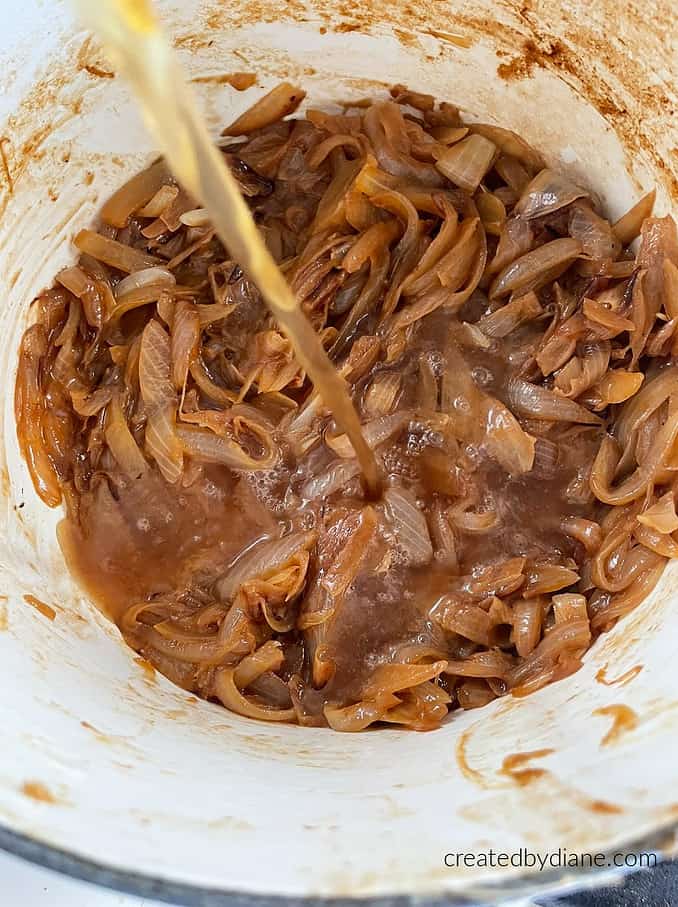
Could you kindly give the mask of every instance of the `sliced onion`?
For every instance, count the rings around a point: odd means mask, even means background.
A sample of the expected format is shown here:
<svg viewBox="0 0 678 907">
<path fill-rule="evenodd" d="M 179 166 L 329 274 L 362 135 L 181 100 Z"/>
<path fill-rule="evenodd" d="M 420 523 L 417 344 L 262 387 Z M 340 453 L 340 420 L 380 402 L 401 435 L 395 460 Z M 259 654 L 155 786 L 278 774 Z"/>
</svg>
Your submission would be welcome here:
<svg viewBox="0 0 678 907">
<path fill-rule="evenodd" d="M 622 370 L 609 370 L 597 383 L 592 390 L 600 398 L 602 407 L 612 404 L 622 403 L 637 393 L 641 386 L 645 377 L 642 372 L 629 372 Z"/>
<path fill-rule="evenodd" d="M 210 226 L 211 222 L 209 212 L 204 208 L 199 208 L 185 212 L 180 215 L 180 222 L 187 227 L 196 228 L 200 228 Z"/>
<path fill-rule="evenodd" d="M 514 692 L 519 692 L 513 688 L 530 685 L 529 689 L 535 689 L 552 679 L 558 658 L 570 652 L 582 651 L 588 648 L 591 640 L 591 631 L 588 620 L 564 622 L 555 626 L 528 657 L 518 662 L 508 679 Z"/>
<path fill-rule="evenodd" d="M 655 377 L 644 381 L 642 388 L 625 404 L 614 426 L 613 433 L 624 450 L 628 447 L 635 433 L 646 419 L 661 406 L 672 395 L 678 394 L 678 366 L 671 365 L 661 370 Z"/>
<path fill-rule="evenodd" d="M 370 259 L 374 260 L 375 256 L 383 249 L 388 247 L 403 231 L 402 227 L 396 218 L 385 221 L 380 221 L 367 228 L 352 245 L 342 261 L 342 268 L 350 274 L 359 271 Z"/>
<path fill-rule="evenodd" d="M 163 185 L 155 194 L 146 205 L 137 211 L 138 217 L 150 218 L 154 219 L 160 217 L 165 211 L 177 198 L 179 194 L 179 190 L 177 186 L 169 185 Z"/>
<path fill-rule="evenodd" d="M 678 435 L 678 419 L 667 419 L 655 438 L 648 454 L 636 470 L 616 487 L 611 484 L 619 461 L 619 446 L 609 434 L 604 437 L 593 465 L 591 476 L 591 487 L 597 498 L 607 504 L 618 505 L 631 503 L 645 493 L 649 485 L 655 478 L 671 451 Z"/>
<path fill-rule="evenodd" d="M 183 455 L 182 446 L 176 434 L 176 395 L 170 379 L 171 361 L 170 339 L 167 333 L 157 321 L 151 320 L 145 327 L 142 335 L 139 362 L 139 377 L 141 394 L 147 412 L 146 435 L 146 444 L 150 453 L 156 461 L 167 482 L 174 483 L 179 479 L 183 470 Z"/>
<path fill-rule="evenodd" d="M 237 401 L 239 395 L 216 383 L 209 374 L 205 366 L 199 356 L 191 365 L 190 370 L 191 375 L 201 392 L 208 399 L 225 407 L 229 406 Z"/>
<path fill-rule="evenodd" d="M 556 474 L 558 470 L 558 462 L 560 454 L 559 445 L 547 438 L 536 438 L 535 448 L 534 463 L 532 470 L 533 476 L 544 479 L 552 479 Z"/>
<path fill-rule="evenodd" d="M 455 511 L 453 507 L 451 514 L 451 521 L 456 528 L 463 532 L 474 534 L 482 534 L 491 530 L 497 526 L 499 522 L 499 517 L 496 511 L 483 511 L 479 512 L 463 511 Z"/>
<path fill-rule="evenodd" d="M 625 331 L 634 331 L 635 327 L 632 321 L 600 302 L 592 299 L 584 298 L 582 306 L 583 312 L 587 319 L 595 325 L 596 329 L 603 328 L 598 333 L 608 338 L 612 338 Z"/>
<path fill-rule="evenodd" d="M 280 669 L 284 661 L 284 655 L 282 644 L 276 640 L 268 640 L 254 652 L 244 657 L 234 670 L 234 681 L 239 690 L 247 687 L 264 674 L 268 672 L 275 672 Z"/>
<path fill-rule="evenodd" d="M 524 322 L 532 320 L 542 314 L 542 308 L 538 298 L 534 292 L 529 292 L 514 299 L 479 320 L 476 325 L 486 336 L 495 339 L 504 338 Z"/>
<path fill-rule="evenodd" d="M 192 426 L 179 425 L 176 429 L 176 434 L 186 453 L 199 461 L 222 464 L 236 470 L 264 470 L 271 469 L 279 459 L 279 451 L 270 435 L 264 439 L 264 451 L 261 456 L 253 457 L 232 439 L 215 435 L 212 431 Z"/>
<path fill-rule="evenodd" d="M 223 130 L 222 135 L 229 136 L 238 136 L 247 134 L 270 125 L 294 112 L 299 106 L 306 95 L 305 91 L 286 82 L 282 82 L 277 85 L 268 93 L 261 98 L 230 125 Z"/>
<path fill-rule="evenodd" d="M 518 475 L 530 472 L 533 468 L 535 456 L 535 438 L 524 431 L 511 411 L 499 401 L 487 396 L 484 405 L 484 424 L 485 430 L 484 441 L 488 454 L 494 459 L 511 475 Z"/>
<path fill-rule="evenodd" d="M 462 601 L 451 595 L 445 595 L 436 603 L 431 611 L 431 617 L 446 630 L 451 633 L 455 633 L 482 646 L 490 646 L 490 632 L 492 627 L 488 613 L 478 605 Z"/>
<path fill-rule="evenodd" d="M 444 670 L 445 674 L 476 678 L 492 678 L 496 677 L 507 681 L 513 669 L 513 659 L 508 655 L 496 649 L 492 650 L 475 653 L 462 660 L 449 660 Z"/>
<path fill-rule="evenodd" d="M 595 425 L 601 423 L 601 419 L 579 404 L 544 387 L 527 382 L 517 378 L 510 378 L 507 385 L 507 391 L 509 406 L 522 415 L 548 421 L 561 421 Z"/>
<path fill-rule="evenodd" d="M 434 679 L 440 675 L 446 668 L 446 663 L 443 659 L 430 664 L 383 664 L 376 668 L 363 688 L 362 693 L 365 699 L 375 699 L 385 694 L 392 694 Z"/>
<path fill-rule="evenodd" d="M 452 145 L 464 138 L 470 130 L 466 127 L 450 126 L 438 126 L 430 129 L 429 132 L 436 141 L 444 145 Z"/>
<path fill-rule="evenodd" d="M 73 408 L 78 415 L 89 418 L 98 414 L 102 409 L 108 405 L 113 397 L 115 390 L 114 385 L 101 385 L 91 392 L 84 387 L 78 387 L 76 383 L 71 381 L 69 387 Z"/>
<path fill-rule="evenodd" d="M 130 430 L 122 411 L 118 397 L 114 396 L 107 410 L 105 434 L 106 443 L 118 465 L 126 476 L 131 479 L 136 479 L 148 472 L 149 467 Z"/>
<path fill-rule="evenodd" d="M 358 138 L 349 134 L 338 133 L 330 136 L 322 141 L 307 155 L 306 162 L 308 167 L 312 170 L 316 170 L 336 148 L 351 148 L 358 157 L 362 156 L 364 152 L 363 146 Z"/>
<path fill-rule="evenodd" d="M 494 169 L 504 182 L 515 192 L 516 196 L 519 196 L 530 181 L 530 175 L 518 160 L 510 155 L 502 154 L 495 163 Z"/>
<path fill-rule="evenodd" d="M 488 276 L 492 276 L 498 273 L 531 250 L 534 239 L 532 228 L 527 220 L 517 217 L 510 217 L 502 225 L 499 236 L 499 243 L 494 257 L 487 270 Z"/>
<path fill-rule="evenodd" d="M 577 199 L 589 195 L 586 191 L 571 181 L 559 172 L 548 169 L 544 169 L 538 173 L 525 188 L 514 208 L 514 213 L 527 219 L 531 219 L 553 213 L 570 204 Z"/>
<path fill-rule="evenodd" d="M 362 426 L 362 432 L 365 442 L 372 451 L 390 439 L 407 425 L 410 419 L 410 414 L 403 412 L 398 412 L 376 418 Z M 346 459 L 355 457 L 355 452 L 347 435 L 343 434 L 333 437 L 326 433 L 325 442 L 330 449 L 339 456 Z"/>
<path fill-rule="evenodd" d="M 397 404 L 402 384 L 402 376 L 397 372 L 381 372 L 373 378 L 365 393 L 363 401 L 363 408 L 366 414 L 372 416 L 384 416 L 390 414 Z"/>
<path fill-rule="evenodd" d="M 435 165 L 452 183 L 473 194 L 491 167 L 496 155 L 496 145 L 488 139 L 478 134 L 471 134 L 448 148 L 437 160 Z"/>
<path fill-rule="evenodd" d="M 168 168 L 164 160 L 159 160 L 150 167 L 133 177 L 112 195 L 101 209 L 101 217 L 103 222 L 118 228 L 124 228 L 132 214 L 149 202 L 169 178 Z"/>
<path fill-rule="evenodd" d="M 605 373 L 609 365 L 611 350 L 609 342 L 602 341 L 598 343 L 585 343 L 580 356 L 573 357 L 558 373 L 555 378 L 554 387 L 565 396 L 571 398 L 578 397 L 598 381 Z"/>
<path fill-rule="evenodd" d="M 490 192 L 481 192 L 475 196 L 476 206 L 482 222 L 483 226 L 487 233 L 497 236 L 501 235 L 501 229 L 507 219 L 506 208 L 503 202 L 494 194 Z"/>
<path fill-rule="evenodd" d="M 216 673 L 214 681 L 214 693 L 228 709 L 243 716 L 260 720 L 289 722 L 295 719 L 296 713 L 294 708 L 279 708 L 257 703 L 247 697 L 239 690 L 235 680 L 235 669 L 229 668 L 222 668 Z"/>
<path fill-rule="evenodd" d="M 363 117 L 364 130 L 367 135 L 380 166 L 390 175 L 404 181 L 412 181 L 428 187 L 440 187 L 444 184 L 439 172 L 429 163 L 418 161 L 411 154 L 411 141 L 407 132 L 406 123 L 400 106 L 390 101 L 379 101 L 369 106 Z"/>
<path fill-rule="evenodd" d="M 399 704 L 400 700 L 394 694 L 385 694 L 374 700 L 362 700 L 358 703 L 341 708 L 330 704 L 324 706 L 323 712 L 329 726 L 334 730 L 340 732 L 356 732 L 364 729 L 376 721 L 383 719 L 392 707 Z"/>
<path fill-rule="evenodd" d="M 668 558 L 674 558 L 678 557 L 678 544 L 671 535 L 662 534 L 641 524 L 635 527 L 633 533 L 635 539 L 642 545 L 655 553 Z"/>
<path fill-rule="evenodd" d="M 535 290 L 558 278 L 579 255 L 581 250 L 579 242 L 570 238 L 560 238 L 544 244 L 531 251 L 504 268 L 494 281 L 490 289 L 490 298 L 497 298 L 510 293 L 526 293 L 531 290 Z"/>
<path fill-rule="evenodd" d="M 151 286 L 166 289 L 176 286 L 176 279 L 172 273 L 165 268 L 159 267 L 148 267 L 130 274 L 119 282 L 115 288 L 114 294 L 118 303 L 122 302 L 121 298 L 134 291 L 143 288 Z"/>
<path fill-rule="evenodd" d="M 535 649 L 540 639 L 542 626 L 542 610 L 541 601 L 535 598 L 519 600 L 513 605 L 512 640 L 520 657 L 526 657 Z"/>
<path fill-rule="evenodd" d="M 257 578 L 266 578 L 280 571 L 300 552 L 308 552 L 316 542 L 317 532 L 293 532 L 281 538 L 260 540 L 252 545 L 236 559 L 227 572 L 217 583 L 216 590 L 221 601 L 229 601 L 234 598 L 243 584 Z"/>
<path fill-rule="evenodd" d="M 656 195 L 656 189 L 653 189 L 643 197 L 613 225 L 613 229 L 620 242 L 623 246 L 627 246 L 640 235 L 642 225 L 645 219 L 651 216 L 655 201 Z"/>
<path fill-rule="evenodd" d="M 425 517 L 423 513 L 417 506 L 416 500 L 410 491 L 399 487 L 393 486 L 385 492 L 383 499 L 399 547 L 402 551 L 408 564 L 412 566 L 422 566 L 430 563 L 433 557 L 433 549 Z"/>
<path fill-rule="evenodd" d="M 474 576 L 466 578 L 464 585 L 464 591 L 477 598 L 486 598 L 493 595 L 501 597 L 515 591 L 523 585 L 525 578 L 524 574 L 526 559 L 522 557 L 514 557 L 500 563 L 481 567 Z"/>
<path fill-rule="evenodd" d="M 570 236 L 581 244 L 581 256 L 594 261 L 599 261 L 607 259 L 615 260 L 621 251 L 621 244 L 608 221 L 596 214 L 590 206 L 582 203 L 574 204 L 570 214 L 568 231 Z"/>
<path fill-rule="evenodd" d="M 523 592 L 524 596 L 528 598 L 557 591 L 577 583 L 580 577 L 577 572 L 565 566 L 552 564 L 537 565 L 529 569 L 526 583 Z"/>
<path fill-rule="evenodd" d="M 201 329 L 209 326 L 227 317 L 236 308 L 237 303 L 216 303 L 200 304 L 196 306 L 198 312 L 200 325 Z"/>
<path fill-rule="evenodd" d="M 473 123 L 469 128 L 475 133 L 481 135 L 490 140 L 501 152 L 522 162 L 533 172 L 541 169 L 544 165 L 543 157 L 523 139 L 513 131 L 493 124 Z"/>
<path fill-rule="evenodd" d="M 561 526 L 562 530 L 582 544 L 586 550 L 587 554 L 594 554 L 600 547 L 602 540 L 602 531 L 600 525 L 596 522 L 580 517 L 567 517 L 562 521 Z"/>
<path fill-rule="evenodd" d="M 118 270 L 131 274 L 138 271 L 163 265 L 163 260 L 155 256 L 143 252 L 90 230 L 81 230 L 75 238 L 74 243 L 80 251 Z"/>
<path fill-rule="evenodd" d="M 661 534 L 669 534 L 678 529 L 678 516 L 676 513 L 674 496 L 673 492 L 668 492 L 657 500 L 655 504 L 650 507 L 638 516 L 638 521 L 644 525 L 656 531 Z"/>
<path fill-rule="evenodd" d="M 176 390 L 180 391 L 184 388 L 191 365 L 198 355 L 200 339 L 200 320 L 196 307 L 193 303 L 183 300 L 179 300 L 176 305 L 171 334 L 171 347 L 172 381 Z"/>
</svg>

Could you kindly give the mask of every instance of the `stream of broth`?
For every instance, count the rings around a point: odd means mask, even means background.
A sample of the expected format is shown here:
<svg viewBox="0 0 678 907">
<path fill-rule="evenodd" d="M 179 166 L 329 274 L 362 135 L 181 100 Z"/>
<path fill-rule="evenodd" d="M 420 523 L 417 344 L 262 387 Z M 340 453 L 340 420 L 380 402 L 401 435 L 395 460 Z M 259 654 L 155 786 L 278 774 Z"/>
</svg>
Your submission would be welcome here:
<svg viewBox="0 0 678 907">
<path fill-rule="evenodd" d="M 312 381 L 317 393 L 352 443 L 362 471 L 368 496 L 378 498 L 380 490 L 380 478 L 375 456 L 365 441 L 358 416 L 344 381 L 333 366 L 319 338 L 299 306 L 283 275 L 268 250 L 233 177 L 212 141 L 171 49 L 147 0 L 76 0 L 83 16 L 98 33 L 115 64 L 127 78 L 143 110 L 145 121 L 179 182 L 207 208 L 218 236 L 259 288 L 263 298 L 292 344 L 298 361 Z"/>
</svg>

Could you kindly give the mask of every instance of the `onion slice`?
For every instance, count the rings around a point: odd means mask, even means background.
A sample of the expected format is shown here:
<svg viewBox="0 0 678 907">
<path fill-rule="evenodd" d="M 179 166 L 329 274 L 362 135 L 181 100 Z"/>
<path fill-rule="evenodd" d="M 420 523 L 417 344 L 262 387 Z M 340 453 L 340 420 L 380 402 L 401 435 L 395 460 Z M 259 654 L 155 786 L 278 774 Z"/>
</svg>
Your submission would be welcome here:
<svg viewBox="0 0 678 907">
<path fill-rule="evenodd" d="M 514 208 L 514 213 L 529 220 L 538 217 L 553 213 L 570 204 L 577 199 L 587 195 L 587 191 L 572 182 L 562 174 L 549 169 L 544 169 L 537 174 L 525 188 Z"/>
<path fill-rule="evenodd" d="M 510 378 L 507 385 L 507 394 L 509 406 L 521 415 L 546 421 L 559 421 L 595 425 L 601 424 L 601 419 L 579 404 L 544 387 L 516 378 Z"/>
<path fill-rule="evenodd" d="M 581 251 L 580 242 L 571 238 L 560 238 L 544 244 L 529 252 L 504 268 L 494 281 L 490 289 L 490 298 L 498 298 L 510 293 L 523 294 L 535 290 L 558 278 L 579 255 Z"/>
<path fill-rule="evenodd" d="M 238 136 L 247 134 L 266 127 L 292 113 L 298 108 L 306 95 L 305 91 L 286 82 L 282 82 L 261 98 L 230 125 L 223 130 L 222 135 L 227 136 Z"/>
<path fill-rule="evenodd" d="M 390 488 L 385 492 L 383 500 L 388 515 L 399 547 L 402 551 L 408 564 L 412 566 L 423 566 L 429 563 L 433 557 L 433 548 L 424 514 L 418 507 L 413 494 L 408 490 L 395 486 Z"/>
<path fill-rule="evenodd" d="M 491 167 L 496 155 L 496 146 L 488 139 L 478 134 L 471 134 L 446 149 L 439 157 L 435 165 L 452 183 L 471 193 L 475 192 L 481 182 Z"/>
<path fill-rule="evenodd" d="M 317 532 L 294 532 L 280 538 L 259 540 L 238 557 L 221 579 L 217 582 L 216 589 L 219 599 L 225 602 L 233 599 L 244 583 L 254 579 L 265 579 L 283 569 L 298 553 L 310 551 L 317 539 Z"/>
</svg>

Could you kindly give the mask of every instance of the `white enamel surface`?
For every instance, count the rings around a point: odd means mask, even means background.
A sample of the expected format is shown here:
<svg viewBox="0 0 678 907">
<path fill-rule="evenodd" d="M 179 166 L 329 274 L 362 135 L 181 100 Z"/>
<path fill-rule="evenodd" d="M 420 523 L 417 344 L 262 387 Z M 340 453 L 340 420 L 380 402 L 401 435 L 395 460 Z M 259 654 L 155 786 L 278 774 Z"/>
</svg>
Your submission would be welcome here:
<svg viewBox="0 0 678 907">
<path fill-rule="evenodd" d="M 0 286 L 3 303 L 0 339 L 1 471 L 0 549 L 0 651 L 3 681 L 0 685 L 0 824 L 108 866 L 201 886 L 261 893 L 341 895 L 457 891 L 515 874 L 516 870 L 450 870 L 442 864 L 446 852 L 531 849 L 605 850 L 668 826 L 678 814 L 678 762 L 673 751 L 678 719 L 676 567 L 670 566 L 654 596 L 593 647 L 577 675 L 524 700 L 503 700 L 481 711 L 456 716 L 444 729 L 424 735 L 389 731 L 351 735 L 254 723 L 192 698 L 160 678 L 150 680 L 113 628 L 76 589 L 65 571 L 55 539 L 57 516 L 37 500 L 17 451 L 12 404 L 16 351 L 31 299 L 73 255 L 70 239 L 91 220 L 102 198 L 146 160 L 152 150 L 120 80 L 94 79 L 75 65 L 85 34 L 73 31 L 62 3 L 8 0 L 10 28 L 0 32 L 0 121 L 15 156 L 14 195 L 3 190 L 0 226 Z M 302 80 L 315 105 L 375 90 L 357 77 L 387 82 L 403 81 L 517 129 L 593 185 L 615 215 L 655 177 L 641 153 L 628 176 L 626 150 L 600 115 L 554 74 L 537 70 L 532 80 L 504 83 L 494 77 L 497 61 L 491 43 L 451 50 L 422 66 L 432 38 L 410 48 L 387 34 L 320 34 L 317 20 L 302 24 L 261 24 L 213 34 L 213 45 L 181 49 L 194 74 L 258 68 L 263 87 L 287 73 Z M 226 86 L 199 86 L 215 128 L 250 103 L 261 87 L 239 95 Z M 521 788 L 500 772 L 508 754 L 542 749 L 554 751 L 531 764 L 549 770 L 541 779 Z M 600 746 L 612 719 L 592 713 L 603 706 L 622 703 L 636 711 L 640 725 L 613 745 Z M 180 36 L 216 4 L 160 3 Z M 603 686 L 594 676 L 608 662 L 610 678 L 642 664 L 638 677 L 625 686 Z M 48 60 L 51 79 L 31 112 L 20 106 L 31 87 L 44 72 Z M 19 150 L 42 122 L 50 124 L 36 155 L 24 162 Z M 40 803 L 21 792 L 26 781 L 43 783 L 57 802 Z M 58 609 L 53 623 L 23 601 L 27 592 Z M 660 191 L 660 210 L 670 207 L 666 194 Z"/>
</svg>

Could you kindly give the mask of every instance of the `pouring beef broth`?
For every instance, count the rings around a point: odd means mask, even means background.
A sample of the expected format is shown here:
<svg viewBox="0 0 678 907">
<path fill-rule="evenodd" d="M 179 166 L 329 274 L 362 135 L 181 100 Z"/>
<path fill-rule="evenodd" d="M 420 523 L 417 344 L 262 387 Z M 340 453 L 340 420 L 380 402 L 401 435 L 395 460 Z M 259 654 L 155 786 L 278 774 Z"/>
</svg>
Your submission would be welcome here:
<svg viewBox="0 0 678 907">
<path fill-rule="evenodd" d="M 674 221 L 652 216 L 654 192 L 611 226 L 588 191 L 546 164 L 519 136 L 497 126 L 463 123 L 456 107 L 396 86 L 390 97 L 290 118 L 304 93 L 284 83 L 226 129 L 222 151 L 278 264 L 348 388 L 381 473 L 382 495 L 368 496 L 352 444 L 333 421 L 253 285 L 216 237 L 208 218 L 159 161 L 119 190 L 102 209 L 98 230 L 82 230 L 74 241 L 81 255 L 35 303 L 36 320 L 23 337 L 16 391 L 18 438 L 38 493 L 48 506 L 66 505 L 58 536 L 69 566 L 80 583 L 115 621 L 129 644 L 176 684 L 245 716 L 356 731 L 378 723 L 423 730 L 438 727 L 452 708 L 477 708 L 506 693 L 523 695 L 574 672 L 595 637 L 644 600 L 678 549 L 675 501 L 678 422 L 678 243 Z"/>
</svg>

